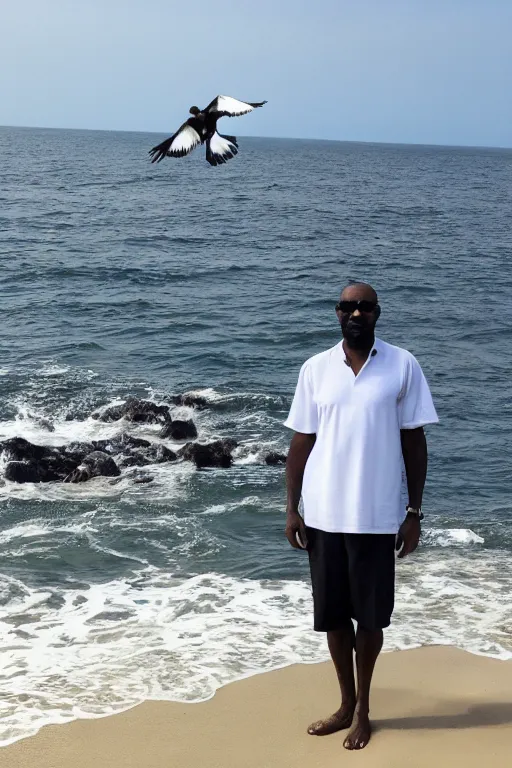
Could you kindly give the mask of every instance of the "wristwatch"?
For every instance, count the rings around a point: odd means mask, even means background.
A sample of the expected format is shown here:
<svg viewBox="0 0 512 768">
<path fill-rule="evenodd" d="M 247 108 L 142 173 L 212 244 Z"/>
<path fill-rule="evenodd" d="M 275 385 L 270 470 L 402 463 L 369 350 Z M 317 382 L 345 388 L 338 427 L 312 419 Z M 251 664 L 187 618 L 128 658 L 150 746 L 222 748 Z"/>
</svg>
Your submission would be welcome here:
<svg viewBox="0 0 512 768">
<path fill-rule="evenodd" d="M 424 516 L 421 510 L 421 508 L 417 509 L 413 507 L 408 505 L 406 508 L 406 511 L 407 515 L 412 515 L 417 517 L 420 521 L 423 520 Z"/>
</svg>

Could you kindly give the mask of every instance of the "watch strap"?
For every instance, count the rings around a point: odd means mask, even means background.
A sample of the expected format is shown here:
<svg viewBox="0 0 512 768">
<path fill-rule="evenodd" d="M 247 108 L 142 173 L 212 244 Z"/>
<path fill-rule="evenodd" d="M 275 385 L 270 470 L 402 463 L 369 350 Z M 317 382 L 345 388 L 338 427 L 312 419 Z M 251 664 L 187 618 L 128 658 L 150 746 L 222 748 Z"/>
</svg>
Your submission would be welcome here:
<svg viewBox="0 0 512 768">
<path fill-rule="evenodd" d="M 423 520 L 424 516 L 422 511 L 421 508 L 417 509 L 409 505 L 406 508 L 406 513 L 409 515 L 413 515 L 417 517 L 420 521 Z"/>
</svg>

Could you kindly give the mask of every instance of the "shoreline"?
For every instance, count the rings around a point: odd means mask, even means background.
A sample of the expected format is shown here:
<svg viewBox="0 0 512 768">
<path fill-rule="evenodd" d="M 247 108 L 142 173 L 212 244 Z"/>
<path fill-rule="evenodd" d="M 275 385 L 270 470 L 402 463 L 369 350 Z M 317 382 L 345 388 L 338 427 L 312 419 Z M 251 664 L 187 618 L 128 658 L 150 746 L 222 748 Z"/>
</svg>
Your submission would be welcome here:
<svg viewBox="0 0 512 768">
<path fill-rule="evenodd" d="M 306 735 L 307 724 L 337 708 L 339 695 L 330 662 L 294 664 L 250 675 L 220 687 L 211 698 L 197 702 L 146 701 L 115 714 L 81 718 L 64 724 L 43 726 L 36 735 L 24 737 L 0 749 L 0 768 L 68 768 L 72 761 L 76 768 L 91 768 L 102 763 L 112 768 L 160 768 L 176 765 L 185 768 L 201 765 L 229 768 L 273 766 L 280 768 L 322 765 L 328 768 L 354 756 L 342 749 L 343 733 L 321 738 Z M 465 765 L 507 766 L 512 747 L 512 663 L 448 646 L 434 646 L 383 653 L 376 666 L 371 713 L 376 728 L 371 743 L 357 758 L 363 766 L 429 766 L 435 764 L 451 766 L 463 758 Z M 416 761 L 411 763 L 411 749 Z"/>
<path fill-rule="evenodd" d="M 330 664 L 328 651 L 326 646 L 326 659 L 308 661 L 290 662 L 265 669 L 260 669 L 243 674 L 219 685 L 211 694 L 203 698 L 191 699 L 167 698 L 149 698 L 141 699 L 127 706 L 113 712 L 104 712 L 100 714 L 84 713 L 80 712 L 77 716 L 65 721 L 58 721 L 45 723 L 32 732 L 0 743 L 0 752 L 20 742 L 37 737 L 42 730 L 53 727 L 62 726 L 68 726 L 74 723 L 100 720 L 120 716 L 145 704 L 182 705 L 186 706 L 204 704 L 214 699 L 222 689 L 262 675 L 272 674 L 293 667 L 309 667 Z M 469 655 L 512 664 L 512 653 L 505 658 L 497 655 L 475 650 L 471 650 L 450 644 L 434 644 L 429 646 L 413 645 L 406 648 L 384 648 L 381 652 L 379 659 L 390 654 L 406 653 L 426 648 L 453 649 Z"/>
</svg>

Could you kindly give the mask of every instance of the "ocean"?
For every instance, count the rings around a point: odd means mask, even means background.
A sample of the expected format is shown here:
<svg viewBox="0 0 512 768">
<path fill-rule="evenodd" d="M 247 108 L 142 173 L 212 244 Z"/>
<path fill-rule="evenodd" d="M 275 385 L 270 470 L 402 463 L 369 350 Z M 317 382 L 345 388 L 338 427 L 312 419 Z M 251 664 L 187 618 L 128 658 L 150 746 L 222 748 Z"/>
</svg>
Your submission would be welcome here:
<svg viewBox="0 0 512 768">
<path fill-rule="evenodd" d="M 504 659 L 512 659 L 512 525 L 511 521 L 512 411 L 509 379 L 512 362 L 512 150 L 390 145 L 241 138 L 239 155 L 224 166 L 211 169 L 200 150 L 187 159 L 150 165 L 146 151 L 164 137 L 156 134 L 0 128 L 0 210 L 0 440 L 18 436 L 44 446 L 111 437 L 123 432 L 158 442 L 159 425 L 95 421 L 93 412 L 132 396 L 165 403 L 175 394 L 194 393 L 207 398 L 205 410 L 177 407 L 172 415 L 194 419 L 202 442 L 227 436 L 238 440 L 233 467 L 198 471 L 187 461 L 145 467 L 153 482 L 139 485 L 129 469 L 118 479 L 97 478 L 81 484 L 0 482 L 0 744 L 6 744 L 37 731 L 42 725 L 119 712 L 145 699 L 203 701 L 227 682 L 284 665 L 327 659 L 325 639 L 313 632 L 307 557 L 284 540 L 284 467 L 264 464 L 268 451 L 286 452 L 290 435 L 283 424 L 304 359 L 339 342 L 340 334 L 334 311 L 340 288 L 351 279 L 370 281 L 378 291 L 383 311 L 378 327 L 380 338 L 407 348 L 418 358 L 429 380 L 441 423 L 428 429 L 429 461 L 423 541 L 416 555 L 398 563 L 395 619 L 386 634 L 385 650 L 443 643 Z"/>
</svg>

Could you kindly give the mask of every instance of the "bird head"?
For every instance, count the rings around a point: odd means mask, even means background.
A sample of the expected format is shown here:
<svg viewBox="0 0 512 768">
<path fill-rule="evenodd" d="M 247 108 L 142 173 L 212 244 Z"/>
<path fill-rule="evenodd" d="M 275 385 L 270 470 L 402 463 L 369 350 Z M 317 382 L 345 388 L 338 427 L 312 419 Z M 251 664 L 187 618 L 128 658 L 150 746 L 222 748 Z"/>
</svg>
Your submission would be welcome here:
<svg viewBox="0 0 512 768">
<path fill-rule="evenodd" d="M 199 108 L 196 106 L 192 106 L 189 111 L 190 113 L 191 114 L 197 116 L 200 112 Z"/>
</svg>

